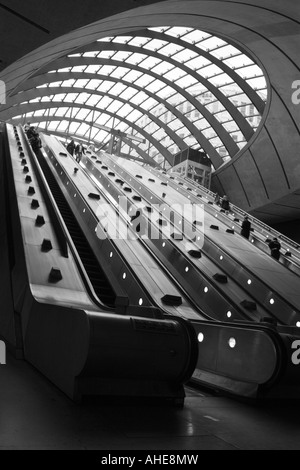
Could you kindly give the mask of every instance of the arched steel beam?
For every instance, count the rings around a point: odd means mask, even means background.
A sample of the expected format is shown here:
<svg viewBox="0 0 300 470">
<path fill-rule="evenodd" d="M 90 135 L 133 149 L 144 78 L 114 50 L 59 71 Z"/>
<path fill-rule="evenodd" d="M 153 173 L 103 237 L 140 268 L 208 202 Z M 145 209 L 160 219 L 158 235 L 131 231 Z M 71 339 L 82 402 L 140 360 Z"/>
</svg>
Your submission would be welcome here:
<svg viewBox="0 0 300 470">
<path fill-rule="evenodd" d="M 150 56 L 171 64 L 175 67 L 180 69 L 188 75 L 192 76 L 195 80 L 203 84 L 216 98 L 224 107 L 236 122 L 248 142 L 254 133 L 253 129 L 243 115 L 227 97 L 216 87 L 208 80 L 187 66 L 169 57 L 154 51 L 141 48 L 136 46 L 132 46 L 125 44 L 107 42 L 101 42 L 101 47 L 99 49 L 99 53 L 104 50 L 109 51 L 109 50 L 116 51 L 123 51 L 142 54 L 146 56 Z M 162 81 L 164 81 L 164 77 L 160 76 Z M 93 60 L 98 58 L 87 58 Z M 135 68 L 134 63 L 131 68 Z M 115 59 L 109 59 L 113 61 Z M 81 59 L 86 59 L 82 57 Z"/>
<path fill-rule="evenodd" d="M 265 103 L 250 85 L 233 69 L 209 52 L 203 50 L 194 45 L 179 38 L 155 31 L 146 29 L 138 31 L 133 31 L 133 37 L 137 36 L 142 37 L 161 40 L 172 43 L 196 53 L 200 56 L 202 56 L 223 70 L 243 91 L 245 93 L 261 115 L 263 114 L 265 107 Z M 80 50 L 87 50 L 89 44 L 83 47 L 85 48 L 78 48 L 75 53 Z M 236 46 L 234 43 L 230 44 L 226 38 L 226 43 L 239 49 L 240 46 Z M 241 53 L 245 53 L 242 50 Z M 250 57 L 253 61 L 255 60 Z"/>
<path fill-rule="evenodd" d="M 64 93 L 77 93 L 79 94 L 83 92 L 89 95 L 95 95 L 101 97 L 105 96 L 114 100 L 127 104 L 129 103 L 132 108 L 140 112 L 144 115 L 148 115 L 150 120 L 152 121 L 160 127 L 162 127 L 173 142 L 182 150 L 186 149 L 186 145 L 183 140 L 176 133 L 160 120 L 150 112 L 145 110 L 139 106 L 124 99 L 111 94 L 95 90 L 88 89 L 84 89 L 77 87 L 49 87 L 45 88 L 41 88 L 24 92 L 15 96 L 14 98 L 20 98 L 13 104 L 15 105 L 20 104 L 24 101 L 29 101 L 35 98 Z M 76 102 L 72 104 L 80 105 L 81 104 Z M 45 102 L 41 102 L 42 107 Z"/>
<path fill-rule="evenodd" d="M 152 157 L 151 158 L 148 154 L 132 141 L 124 137 L 123 140 L 129 147 L 131 147 L 141 156 L 144 161 L 152 166 L 158 167 L 158 166 Z M 135 159 L 135 157 L 130 156 L 130 154 L 129 153 L 128 158 L 133 159 Z M 121 156 L 126 154 L 121 152 Z M 139 161 L 141 161 L 140 158 Z"/>
<path fill-rule="evenodd" d="M 137 153 L 143 158 L 140 158 L 128 155 L 127 158 L 131 160 L 140 161 L 138 162 L 143 162 L 143 161 L 152 166 L 157 167 L 159 167 L 158 166 L 151 157 L 147 156 L 149 155 L 141 149 L 126 138 L 123 138 L 124 142 L 128 140 L 128 145 L 131 145 L 131 147 L 136 149 Z M 56 136 L 59 137 L 63 137 L 66 139 L 70 139 L 70 135 L 68 133 L 60 131 L 52 131 L 48 132 L 45 128 L 38 127 L 36 128 L 38 132 Z M 102 142 L 92 139 L 95 142 L 96 146 L 102 144 Z M 81 139 L 80 136 L 77 137 L 78 141 L 82 140 Z M 74 119 L 79 123 L 82 121 Z M 121 154 L 122 157 L 125 158 L 123 155 Z M 85 138 L 84 141 L 86 140 Z"/>
<path fill-rule="evenodd" d="M 141 87 L 137 85 L 118 78 L 97 74 L 97 79 L 111 81 L 117 83 L 121 83 L 127 86 L 146 93 L 150 97 L 162 104 L 178 118 L 196 139 L 202 148 L 210 158 L 215 169 L 219 168 L 223 163 L 223 161 L 216 149 L 195 125 L 184 115 L 176 108 L 175 108 L 164 99 L 147 90 L 145 90 Z M 45 83 L 49 84 L 52 82 L 63 81 L 71 79 L 95 79 L 95 74 L 80 72 L 54 72 L 56 73 L 39 75 L 28 79 L 24 85 L 24 91 L 27 91 L 33 88 L 36 88 Z M 22 101 L 22 92 L 7 99 L 7 109 L 18 102 L 18 100 Z M 89 89 L 84 89 L 85 93 Z M 4 111 L 6 108 L 5 108 L 3 104 Z"/>
<path fill-rule="evenodd" d="M 100 112 L 108 115 L 112 117 L 117 117 L 121 121 L 125 122 L 128 126 L 133 128 L 142 135 L 156 147 L 158 151 L 168 162 L 172 167 L 174 163 L 174 156 L 170 152 L 151 135 L 126 119 L 120 116 L 120 117 L 115 113 L 110 112 L 101 108 L 97 108 L 86 105 L 74 105 L 74 103 L 66 102 L 68 103 L 57 102 L 35 103 L 25 104 L 14 107 L 11 111 L 6 111 L 8 121 L 14 117 L 16 113 L 12 111 L 18 108 L 19 112 L 16 114 L 26 115 L 27 113 L 37 111 L 43 109 L 47 110 L 50 108 L 71 108 L 87 109 L 91 111 L 96 110 Z M 62 116 L 53 116 L 54 119 L 48 116 L 35 116 L 35 120 L 39 122 L 49 122 L 53 120 L 60 121 L 65 120 L 70 122 L 70 118 Z M 81 124 L 84 123 L 81 119 L 77 121 Z M 75 121 L 72 117 L 71 123 Z M 43 105 L 41 108 L 41 103 Z"/>
<path fill-rule="evenodd" d="M 182 89 L 171 81 L 151 71 L 138 66 L 124 62 L 105 59 L 85 58 L 74 58 L 66 57 L 53 62 L 44 67 L 37 72 L 38 76 L 41 72 L 45 73 L 45 72 L 61 68 L 66 68 L 78 66 L 99 65 L 105 65 L 117 67 L 121 67 L 136 70 L 143 74 L 149 75 L 158 80 L 162 81 L 167 85 L 174 89 L 177 93 L 181 95 L 197 109 L 210 124 L 224 144 L 228 151 L 229 155 L 234 156 L 239 150 L 239 148 L 225 129 L 215 117 L 196 99 L 186 91 Z M 232 103 L 232 105 L 235 114 L 241 115 Z M 253 135 L 253 130 L 249 123 L 248 125 L 251 129 L 251 135 Z M 94 78 L 97 76 L 96 73 Z"/>
</svg>

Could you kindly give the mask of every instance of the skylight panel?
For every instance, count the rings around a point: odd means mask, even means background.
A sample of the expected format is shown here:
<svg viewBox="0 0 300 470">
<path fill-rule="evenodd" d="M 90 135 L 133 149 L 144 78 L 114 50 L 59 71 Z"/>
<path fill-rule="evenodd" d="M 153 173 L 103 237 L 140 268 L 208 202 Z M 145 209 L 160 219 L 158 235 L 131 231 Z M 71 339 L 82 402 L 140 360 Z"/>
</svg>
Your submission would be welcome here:
<svg viewBox="0 0 300 470">
<path fill-rule="evenodd" d="M 152 69 L 153 72 L 159 75 L 163 75 L 175 67 L 171 64 L 166 61 L 162 61 L 156 66 Z"/>
<path fill-rule="evenodd" d="M 165 87 L 165 83 L 159 80 L 155 80 L 144 88 L 147 90 L 153 93 L 159 92 L 158 91 Z"/>
<path fill-rule="evenodd" d="M 185 65 L 195 71 L 199 71 L 202 68 L 211 64 L 211 63 L 209 60 L 202 56 L 196 56 L 195 58 L 186 62 Z"/>
<path fill-rule="evenodd" d="M 114 71 L 112 72 L 110 76 L 116 78 L 120 79 L 124 77 L 128 72 L 128 68 L 122 67 L 116 67 Z"/>
<path fill-rule="evenodd" d="M 158 39 L 154 39 L 144 45 L 144 49 L 150 50 L 152 51 L 156 51 L 161 48 L 167 44 L 167 41 L 162 40 Z"/>
<path fill-rule="evenodd" d="M 132 111 L 132 107 L 128 104 L 124 105 L 123 105 L 121 109 L 118 112 L 118 116 L 125 117 Z"/>
<path fill-rule="evenodd" d="M 98 58 L 101 59 L 110 59 L 115 53 L 115 51 L 109 50 L 98 51 Z"/>
<path fill-rule="evenodd" d="M 140 47 L 141 47 L 148 42 L 150 38 L 147 38 L 138 36 L 133 38 L 132 38 L 130 42 L 128 44 L 133 46 Z"/>
<path fill-rule="evenodd" d="M 182 126 L 182 124 L 180 120 L 179 119 L 175 119 L 175 120 L 171 122 L 168 124 L 171 129 L 175 131 L 181 128 Z"/>
<path fill-rule="evenodd" d="M 146 110 L 148 110 L 155 106 L 156 105 L 156 101 L 152 98 L 148 98 L 145 102 L 141 103 L 140 107 L 141 107 Z"/>
<path fill-rule="evenodd" d="M 99 108 L 105 109 L 112 103 L 113 99 L 107 96 L 103 96 L 99 102 L 98 105 Z"/>
<path fill-rule="evenodd" d="M 91 95 L 89 99 L 86 102 L 86 104 L 87 106 L 96 107 L 98 102 L 99 102 L 100 98 L 100 96 L 98 95 Z"/>
<path fill-rule="evenodd" d="M 183 77 L 178 80 L 175 81 L 175 84 L 179 87 L 185 89 L 187 89 L 193 85 L 200 83 L 191 75 L 184 75 Z"/>
<path fill-rule="evenodd" d="M 182 48 L 181 51 L 172 56 L 172 59 L 178 61 L 176 62 L 184 63 L 189 61 L 196 57 L 197 57 L 197 53 L 189 50 L 187 49 Z"/>
<path fill-rule="evenodd" d="M 120 61 L 126 61 L 128 58 L 132 53 L 127 51 L 117 51 L 113 58 L 113 60 Z"/>
<path fill-rule="evenodd" d="M 131 70 L 128 72 L 128 68 L 127 70 L 127 74 L 123 77 L 125 81 L 127 81 L 131 83 L 135 82 L 137 79 L 141 78 L 147 81 L 148 79 L 153 80 L 153 78 L 145 76 L 142 71 Z"/>
<path fill-rule="evenodd" d="M 112 41 L 114 43 L 127 44 L 131 39 L 132 41 L 132 36 L 119 36 L 115 37 Z"/>
<path fill-rule="evenodd" d="M 75 101 L 78 95 L 78 93 L 69 93 L 65 96 L 65 100 L 63 101 L 67 102 L 71 102 Z"/>
<path fill-rule="evenodd" d="M 148 99 L 148 95 L 146 93 L 142 92 L 138 92 L 135 96 L 132 97 L 131 102 L 137 105 L 138 105 L 147 99 Z"/>
<path fill-rule="evenodd" d="M 128 88 L 125 84 L 121 83 L 115 83 L 110 90 L 110 94 L 117 96 L 119 96 L 122 92 Z"/>
<path fill-rule="evenodd" d="M 75 101 L 78 105 L 79 102 L 79 104 L 83 104 L 87 101 L 90 96 L 90 94 L 86 93 L 82 92 L 84 93 L 80 93 L 77 97 Z M 60 101 L 64 101 L 62 100 L 64 99 L 60 100 Z"/>
<path fill-rule="evenodd" d="M 139 64 L 139 66 L 145 69 L 151 69 L 155 66 L 161 62 L 161 59 L 155 58 L 156 57 L 151 57 L 149 56 L 143 61 Z"/>
<path fill-rule="evenodd" d="M 88 79 L 79 79 L 75 81 L 74 86 L 77 87 L 81 88 L 85 88 L 85 87 L 89 81 Z"/>
<path fill-rule="evenodd" d="M 109 92 L 112 87 L 114 86 L 115 82 L 110 81 L 106 80 L 104 81 L 103 81 L 97 91 L 99 91 L 103 93 L 105 93 Z"/>
<path fill-rule="evenodd" d="M 127 117 L 127 118 L 130 122 L 134 123 L 143 115 L 140 111 L 136 110 L 133 110 Z"/>
<path fill-rule="evenodd" d="M 85 71 L 86 68 L 85 64 L 84 66 L 82 65 L 78 65 L 80 66 L 75 66 L 64 71 L 70 72 L 69 71 L 76 73 L 81 73 Z"/>
<path fill-rule="evenodd" d="M 149 75 L 142 75 L 139 79 L 135 81 L 135 83 L 136 85 L 142 87 L 140 88 L 145 88 L 150 83 L 155 80 L 155 78 Z"/>
<path fill-rule="evenodd" d="M 84 53 L 83 52 L 83 57 L 88 57 L 92 58 L 97 57 L 98 53 L 99 55 L 99 50 L 95 51 L 88 51 Z"/>
<path fill-rule="evenodd" d="M 177 50 L 177 46 L 175 44 L 171 43 L 167 43 L 162 49 L 160 49 L 159 53 L 166 56 L 172 56 Z"/>
<path fill-rule="evenodd" d="M 119 110 L 124 106 L 124 103 L 118 100 L 113 100 L 110 104 L 106 109 L 109 112 L 115 114 L 119 114 Z"/>
<path fill-rule="evenodd" d="M 211 36 L 209 33 L 207 33 L 197 30 L 192 30 L 187 34 L 182 37 L 182 40 L 188 42 L 192 44 L 195 44 L 208 38 Z"/>
<path fill-rule="evenodd" d="M 188 33 L 189 32 L 189 28 L 183 27 L 172 27 L 165 33 L 171 36 L 179 38 L 184 35 Z"/>
<path fill-rule="evenodd" d="M 164 78 L 171 81 L 175 81 L 183 77 L 184 76 L 186 76 L 186 72 L 181 69 L 177 67 L 174 67 L 174 68 L 164 75 Z"/>
<path fill-rule="evenodd" d="M 128 87 L 121 93 L 120 97 L 125 100 L 130 101 L 133 96 L 137 93 L 137 90 L 133 88 Z"/>
<path fill-rule="evenodd" d="M 138 65 L 148 56 L 144 55 L 146 54 L 134 53 L 126 60 L 126 62 L 131 64 Z"/>
</svg>

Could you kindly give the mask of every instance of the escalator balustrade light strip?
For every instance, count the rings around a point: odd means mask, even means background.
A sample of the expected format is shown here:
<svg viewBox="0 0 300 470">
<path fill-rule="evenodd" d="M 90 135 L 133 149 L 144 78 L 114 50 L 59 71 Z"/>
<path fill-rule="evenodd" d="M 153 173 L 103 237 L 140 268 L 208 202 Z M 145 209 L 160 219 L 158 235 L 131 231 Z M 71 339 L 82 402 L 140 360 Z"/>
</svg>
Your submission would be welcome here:
<svg viewBox="0 0 300 470">
<path fill-rule="evenodd" d="M 204 341 L 204 334 L 203 333 L 199 333 L 198 336 L 198 342 L 201 343 Z"/>
</svg>

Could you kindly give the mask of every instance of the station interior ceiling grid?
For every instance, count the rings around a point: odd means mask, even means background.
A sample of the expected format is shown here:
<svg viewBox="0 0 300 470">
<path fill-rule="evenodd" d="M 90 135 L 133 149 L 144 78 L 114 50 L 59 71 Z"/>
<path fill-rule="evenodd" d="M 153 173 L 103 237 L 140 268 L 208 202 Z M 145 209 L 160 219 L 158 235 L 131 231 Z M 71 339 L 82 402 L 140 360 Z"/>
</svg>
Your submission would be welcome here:
<svg viewBox="0 0 300 470">
<path fill-rule="evenodd" d="M 209 33 L 194 28 L 168 26 L 150 28 L 121 35 L 105 37 L 74 50 L 39 69 L 15 96 L 11 122 L 24 124 L 28 121 L 42 130 L 58 136 L 63 140 L 78 139 L 98 149 L 105 148 L 111 138 L 111 129 L 123 133 L 121 155 L 129 155 L 141 163 L 152 161 L 166 167 L 172 166 L 175 154 L 189 148 L 204 152 L 211 159 L 213 171 L 219 168 L 237 154 L 249 141 L 261 122 L 268 96 L 267 82 L 263 71 L 258 63 L 235 45 Z"/>
</svg>

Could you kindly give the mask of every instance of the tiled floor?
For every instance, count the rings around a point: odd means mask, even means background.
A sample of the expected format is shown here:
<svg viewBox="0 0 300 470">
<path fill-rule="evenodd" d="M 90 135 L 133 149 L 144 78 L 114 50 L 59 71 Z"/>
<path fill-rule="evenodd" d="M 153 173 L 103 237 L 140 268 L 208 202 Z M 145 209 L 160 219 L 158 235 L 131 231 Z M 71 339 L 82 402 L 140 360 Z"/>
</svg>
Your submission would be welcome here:
<svg viewBox="0 0 300 470">
<path fill-rule="evenodd" d="M 0 450 L 9 449 L 53 449 L 134 450 L 179 450 L 289 449 L 300 449 L 300 405 L 255 406 L 238 402 L 229 398 L 211 395 L 205 392 L 197 392 L 187 387 L 187 398 L 183 409 L 131 401 L 105 401 L 98 398 L 88 398 L 80 406 L 73 403 L 27 363 L 8 357 L 7 366 L 0 366 Z"/>
</svg>

